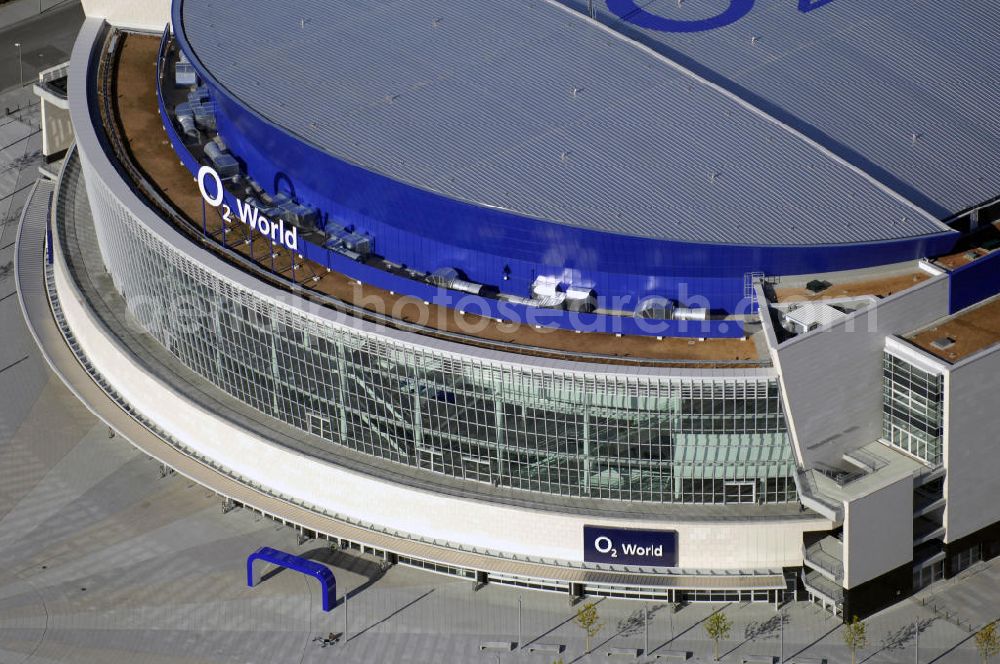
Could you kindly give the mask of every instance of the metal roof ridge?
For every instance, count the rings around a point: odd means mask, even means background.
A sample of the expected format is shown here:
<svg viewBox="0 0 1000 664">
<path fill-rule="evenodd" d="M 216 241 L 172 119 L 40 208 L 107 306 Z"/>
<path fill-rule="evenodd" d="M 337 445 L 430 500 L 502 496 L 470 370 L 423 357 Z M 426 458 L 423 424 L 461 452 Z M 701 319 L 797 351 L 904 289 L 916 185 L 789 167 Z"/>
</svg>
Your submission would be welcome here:
<svg viewBox="0 0 1000 664">
<path fill-rule="evenodd" d="M 755 115 L 779 127 L 829 158 L 859 175 L 893 198 L 934 223 L 944 231 L 954 230 L 930 212 L 877 178 L 869 172 L 793 126 L 769 113 L 726 87 L 710 80 L 663 53 L 635 39 L 631 38 L 596 19 L 588 16 L 557 0 L 542 0 L 547 4 L 558 8 L 580 19 L 663 62 L 680 73 L 708 87 L 735 102 Z"/>
</svg>

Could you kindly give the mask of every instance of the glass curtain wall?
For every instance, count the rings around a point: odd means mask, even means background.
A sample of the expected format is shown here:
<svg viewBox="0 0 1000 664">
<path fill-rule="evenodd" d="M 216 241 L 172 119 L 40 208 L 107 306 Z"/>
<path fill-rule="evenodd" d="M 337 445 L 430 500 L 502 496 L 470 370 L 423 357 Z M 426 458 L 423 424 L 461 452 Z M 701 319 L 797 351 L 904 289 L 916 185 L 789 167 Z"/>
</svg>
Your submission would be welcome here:
<svg viewBox="0 0 1000 664">
<path fill-rule="evenodd" d="M 372 456 L 471 481 L 552 494 L 667 503 L 781 503 L 795 500 L 794 462 L 774 376 L 683 378 L 602 374 L 597 364 L 593 374 L 519 365 L 442 352 L 349 327 L 328 323 L 223 280 L 148 230 L 99 181 L 89 184 L 102 254 L 115 283 L 137 320 L 183 363 L 237 399 L 331 445 L 341 445 Z"/>
<path fill-rule="evenodd" d="M 883 437 L 889 443 L 933 465 L 940 465 L 942 461 L 943 412 L 944 396 L 944 379 L 942 375 L 929 373 L 920 369 L 903 359 L 886 352 L 883 356 Z"/>
</svg>

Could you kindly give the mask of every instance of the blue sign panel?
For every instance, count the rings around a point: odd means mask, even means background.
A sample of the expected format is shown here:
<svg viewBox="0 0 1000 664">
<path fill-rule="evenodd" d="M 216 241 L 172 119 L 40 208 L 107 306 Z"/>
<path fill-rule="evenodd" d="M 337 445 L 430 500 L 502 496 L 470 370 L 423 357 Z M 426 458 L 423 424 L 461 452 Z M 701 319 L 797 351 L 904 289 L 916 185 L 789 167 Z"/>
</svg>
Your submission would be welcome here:
<svg viewBox="0 0 1000 664">
<path fill-rule="evenodd" d="M 612 528 L 608 527 L 584 525 L 584 562 L 637 566 L 677 567 L 677 531 Z"/>
</svg>

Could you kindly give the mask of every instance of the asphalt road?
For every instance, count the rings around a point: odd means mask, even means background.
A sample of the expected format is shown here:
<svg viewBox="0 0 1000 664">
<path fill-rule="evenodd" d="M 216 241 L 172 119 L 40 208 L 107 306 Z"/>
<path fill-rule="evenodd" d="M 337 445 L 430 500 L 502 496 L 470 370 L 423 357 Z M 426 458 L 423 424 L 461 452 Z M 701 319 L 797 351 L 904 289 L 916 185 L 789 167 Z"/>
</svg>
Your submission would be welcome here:
<svg viewBox="0 0 1000 664">
<path fill-rule="evenodd" d="M 20 43 L 24 82 L 29 85 L 36 79 L 39 71 L 68 60 L 78 31 L 85 17 L 81 4 L 77 0 L 47 11 L 38 17 L 10 26 L 0 26 L 0 91 L 20 85 L 21 75 L 19 67 L 18 49 L 13 44 Z"/>
</svg>

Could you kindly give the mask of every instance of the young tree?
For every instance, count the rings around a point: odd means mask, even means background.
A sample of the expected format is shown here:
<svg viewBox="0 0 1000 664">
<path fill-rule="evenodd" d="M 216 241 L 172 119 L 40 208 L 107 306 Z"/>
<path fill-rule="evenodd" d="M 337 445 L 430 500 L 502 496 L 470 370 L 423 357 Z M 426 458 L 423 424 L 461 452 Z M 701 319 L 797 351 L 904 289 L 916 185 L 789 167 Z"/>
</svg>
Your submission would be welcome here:
<svg viewBox="0 0 1000 664">
<path fill-rule="evenodd" d="M 707 635 L 713 642 L 713 657 L 716 662 L 719 658 L 719 642 L 729 637 L 732 624 L 732 622 L 721 610 L 712 614 L 704 623 L 704 627 Z"/>
<path fill-rule="evenodd" d="M 585 631 L 586 639 L 586 651 L 589 655 L 591 651 L 591 639 L 598 634 L 604 625 L 600 620 L 597 609 L 596 604 L 592 602 L 588 602 L 578 609 L 574 622 Z"/>
<path fill-rule="evenodd" d="M 855 615 L 851 622 L 846 624 L 843 629 L 843 640 L 851 652 L 851 660 L 852 664 L 856 664 L 857 651 L 865 647 L 867 643 L 866 628 L 866 624 Z"/>
<path fill-rule="evenodd" d="M 998 627 L 997 620 L 986 625 L 975 634 L 975 642 L 983 663 L 987 664 L 992 656 L 1000 653 L 1000 632 L 998 632 Z"/>
</svg>

